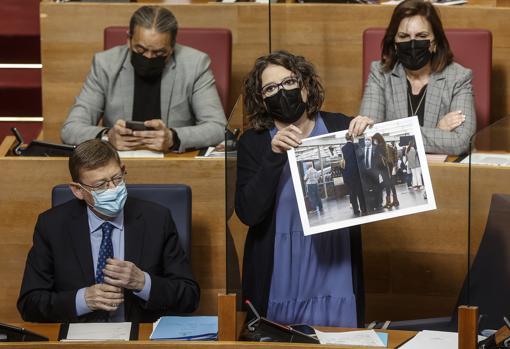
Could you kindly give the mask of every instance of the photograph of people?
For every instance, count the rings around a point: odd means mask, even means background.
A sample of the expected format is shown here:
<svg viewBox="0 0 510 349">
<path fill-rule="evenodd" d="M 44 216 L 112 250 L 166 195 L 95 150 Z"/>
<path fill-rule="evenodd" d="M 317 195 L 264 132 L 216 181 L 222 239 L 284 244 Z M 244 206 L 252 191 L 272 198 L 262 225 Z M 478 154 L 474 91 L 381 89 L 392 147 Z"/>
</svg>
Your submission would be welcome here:
<svg viewBox="0 0 510 349">
<path fill-rule="evenodd" d="M 319 213 L 323 211 L 323 207 L 321 198 L 319 194 L 318 182 L 320 174 L 313 168 L 313 163 L 308 163 L 308 168 L 303 179 L 306 183 L 307 192 L 307 196 L 310 198 L 312 207 L 313 210 L 317 209 Z"/>
<path fill-rule="evenodd" d="M 410 170 L 411 175 L 412 187 L 416 189 L 421 189 L 423 185 L 421 170 L 419 159 L 416 151 L 416 147 L 413 140 L 411 141 L 407 150 L 407 160 L 408 166 Z"/>
<path fill-rule="evenodd" d="M 415 137 L 405 129 L 394 128 L 393 132 L 376 132 L 358 139 L 355 143 L 349 134 L 340 135 L 335 134 L 304 140 L 300 146 L 294 149 L 293 160 L 305 175 L 299 177 L 299 182 L 304 198 L 310 200 L 311 210 L 305 202 L 307 210 L 301 214 L 306 214 L 307 219 L 304 224 L 322 231 L 323 226 L 340 223 L 344 226 L 354 225 L 375 220 L 370 216 L 384 214 L 376 220 L 390 218 L 387 214 L 407 214 L 401 210 L 419 210 L 429 203 L 425 193 L 421 167 L 417 150 Z M 319 196 L 323 209 L 318 211 L 314 205 L 308 182 L 309 173 L 317 173 L 317 183 Z M 407 179 L 401 171 L 399 180 L 397 173 L 397 164 L 406 169 L 406 173 L 414 173 L 408 178 L 414 182 L 413 187 L 407 187 Z M 331 156 L 331 148 L 341 148 L 341 160 Z M 337 162 L 343 163 L 343 170 L 338 172 L 333 170 Z M 314 170 L 309 169 L 315 163 Z M 345 223 L 352 220 L 350 224 Z"/>
<path fill-rule="evenodd" d="M 419 0 L 405 0 L 395 8 L 383 39 L 381 60 L 372 63 L 370 72 L 364 91 L 359 114 L 351 123 L 349 130 L 355 136 L 361 135 L 367 126 L 378 122 L 418 115 L 426 153 L 457 155 L 468 152 L 470 138 L 476 130 L 476 119 L 472 86 L 472 72 L 453 61 L 454 58 L 437 11 L 430 1 Z"/>
<path fill-rule="evenodd" d="M 395 153 L 395 149 L 390 145 L 385 142 L 384 137 L 379 133 L 375 133 L 372 138 L 372 142 L 379 148 L 378 153 L 381 158 L 381 167 L 380 172 L 382 179 L 382 185 L 385 191 L 386 195 L 386 199 L 385 203 L 384 208 L 390 208 L 393 206 L 398 207 L 399 205 L 393 177 L 393 170 L 395 166 L 396 157 Z M 391 193 L 393 196 L 393 201 L 391 198 Z"/>
<path fill-rule="evenodd" d="M 346 134 L 346 144 L 341 148 L 344 161 L 343 180 L 349 192 L 349 198 L 353 211 L 354 215 L 366 214 L 367 212 L 362 186 L 356 153 L 356 149 L 350 134 Z"/>
<path fill-rule="evenodd" d="M 382 209 L 382 193 L 383 189 L 382 178 L 383 166 L 384 168 L 382 150 L 377 141 L 373 137 L 367 138 L 361 143 L 365 145 L 358 153 L 358 162 L 360 166 L 360 175 L 363 185 L 364 193 L 367 206 L 368 212 L 377 211 Z"/>
<path fill-rule="evenodd" d="M 236 212 L 241 221 L 249 227 L 245 245 L 243 267 L 243 300 L 249 299 L 262 316 L 284 324 L 303 323 L 314 325 L 352 327 L 363 326 L 364 302 L 361 243 L 359 226 L 329 232 L 314 236 L 304 236 L 286 151 L 298 146 L 303 138 L 347 129 L 351 119 L 342 114 L 320 111 L 325 96 L 323 87 L 314 66 L 303 57 L 284 51 L 277 51 L 257 59 L 244 84 L 245 106 L 252 128 L 244 132 L 239 141 L 237 165 Z M 313 170 L 308 168 L 311 177 Z"/>
</svg>

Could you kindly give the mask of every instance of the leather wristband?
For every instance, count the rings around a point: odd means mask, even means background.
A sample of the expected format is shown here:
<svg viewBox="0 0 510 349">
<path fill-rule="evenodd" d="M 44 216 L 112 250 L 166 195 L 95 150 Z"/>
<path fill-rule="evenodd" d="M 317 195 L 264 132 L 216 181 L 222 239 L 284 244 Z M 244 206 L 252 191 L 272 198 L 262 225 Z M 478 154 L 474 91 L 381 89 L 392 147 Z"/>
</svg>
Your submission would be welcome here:
<svg viewBox="0 0 510 349">
<path fill-rule="evenodd" d="M 179 138 L 175 130 L 171 128 L 169 130 L 171 131 L 172 135 L 173 144 L 171 148 L 169 149 L 172 151 L 178 151 L 181 143 Z"/>
</svg>

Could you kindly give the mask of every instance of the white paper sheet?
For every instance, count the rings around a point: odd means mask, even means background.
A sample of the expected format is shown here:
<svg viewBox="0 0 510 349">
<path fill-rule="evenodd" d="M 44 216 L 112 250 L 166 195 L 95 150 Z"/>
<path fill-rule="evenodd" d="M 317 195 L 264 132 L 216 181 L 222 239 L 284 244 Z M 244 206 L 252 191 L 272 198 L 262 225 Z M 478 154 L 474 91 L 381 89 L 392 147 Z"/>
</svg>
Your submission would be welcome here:
<svg viewBox="0 0 510 349">
<path fill-rule="evenodd" d="M 458 334 L 450 332 L 430 331 L 421 331 L 413 338 L 402 346 L 399 348 L 404 349 L 428 349 L 432 348 L 437 349 L 458 349 Z"/>
<path fill-rule="evenodd" d="M 414 116 L 375 124 L 351 143 L 346 138 L 347 130 L 322 135 L 303 139 L 301 144 L 287 152 L 297 202 L 304 235 L 309 235 L 427 211 L 437 209 L 420 127 L 417 116 Z M 385 189 L 380 177 L 385 169 L 391 171 L 380 154 L 393 154 L 391 173 L 403 170 L 399 164 L 409 157 L 409 146 L 412 142 L 416 145 L 415 160 L 418 167 L 412 170 L 404 166 L 408 173 L 391 177 L 397 195 L 393 195 L 393 202 L 398 195 L 398 204 L 387 206 L 390 200 L 384 203 Z M 350 199 L 351 191 L 345 180 L 341 183 L 334 178 L 343 178 L 345 172 L 354 186 L 352 192 L 357 191 L 360 203 L 357 213 Z M 372 141 L 372 137 L 382 137 L 386 144 L 386 150 L 374 150 L 376 146 Z M 418 180 L 414 188 L 408 188 L 406 181 L 413 170 Z M 308 179 L 319 176 L 315 196 L 309 187 Z M 366 158 L 366 154 L 372 154 L 375 164 Z M 315 170 L 308 175 L 307 170 Z M 346 172 L 347 167 L 352 169 Z"/>
<path fill-rule="evenodd" d="M 122 158 L 163 158 L 165 153 L 148 150 L 134 150 L 132 151 L 118 151 L 119 156 Z"/>
<path fill-rule="evenodd" d="M 454 332 L 428 331 L 420 331 L 416 336 L 399 348 L 402 349 L 458 349 L 458 333 Z M 478 336 L 479 341 L 486 338 L 482 336 Z"/>
<path fill-rule="evenodd" d="M 466 0 L 448 0 L 442 2 L 434 1 L 434 4 L 437 5 L 442 6 L 459 5 L 464 4 L 469 2 Z M 388 1 L 383 2 L 380 4 L 387 5 L 397 5 L 403 1 L 404 0 L 390 0 Z"/>
<path fill-rule="evenodd" d="M 347 345 L 364 346 L 385 347 L 384 343 L 381 340 L 374 330 L 351 331 L 345 332 L 322 332 L 316 329 L 315 331 L 319 340 L 321 344 Z"/>
<path fill-rule="evenodd" d="M 129 341 L 131 329 L 131 322 L 122 322 L 118 323 L 76 323 L 70 324 L 68 329 L 67 338 L 61 341 L 97 341 L 120 340 Z"/>
<path fill-rule="evenodd" d="M 449 155 L 443 154 L 426 154 L 426 156 L 428 163 L 440 163 L 445 162 L 448 156 Z"/>
<path fill-rule="evenodd" d="M 500 153 L 502 154 L 494 153 L 471 153 L 471 163 L 474 164 L 490 165 L 501 166 L 510 166 L 510 154 L 506 153 Z M 461 163 L 468 164 L 470 160 L 470 156 L 468 156 L 462 160 Z"/>
</svg>

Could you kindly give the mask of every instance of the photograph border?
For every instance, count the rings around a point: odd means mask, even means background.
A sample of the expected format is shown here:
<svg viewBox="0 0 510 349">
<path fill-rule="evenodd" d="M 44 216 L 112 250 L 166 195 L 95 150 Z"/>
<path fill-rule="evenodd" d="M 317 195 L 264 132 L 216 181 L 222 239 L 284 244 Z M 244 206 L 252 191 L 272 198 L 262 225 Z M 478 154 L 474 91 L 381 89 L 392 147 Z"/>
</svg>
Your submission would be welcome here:
<svg viewBox="0 0 510 349">
<path fill-rule="evenodd" d="M 433 210 L 437 209 L 428 165 L 419 123 L 417 116 L 378 123 L 369 128 L 365 131 L 364 135 L 371 135 L 377 133 L 384 133 L 386 129 L 402 128 L 408 130 L 414 136 L 423 179 L 424 186 L 427 197 L 427 204 L 416 206 L 362 216 L 330 223 L 322 224 L 314 226 L 310 226 L 303 192 L 296 157 L 295 148 L 288 150 L 287 154 L 300 216 L 305 236 L 367 223 L 394 218 L 417 213 Z M 306 143 L 317 139 L 335 136 L 340 136 L 344 138 L 348 130 L 344 130 L 304 139 L 300 146 L 306 146 Z"/>
</svg>

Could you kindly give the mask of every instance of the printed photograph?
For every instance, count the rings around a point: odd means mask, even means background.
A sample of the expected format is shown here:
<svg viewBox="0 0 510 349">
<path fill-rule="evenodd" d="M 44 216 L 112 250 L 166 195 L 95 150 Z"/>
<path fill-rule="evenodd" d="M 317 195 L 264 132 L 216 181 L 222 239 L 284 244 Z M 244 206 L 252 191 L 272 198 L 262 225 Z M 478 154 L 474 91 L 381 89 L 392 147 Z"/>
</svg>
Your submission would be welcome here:
<svg viewBox="0 0 510 349">
<path fill-rule="evenodd" d="M 289 151 L 289 161 L 302 224 L 306 235 L 318 233 L 331 230 L 435 209 L 436 207 L 419 125 L 416 117 L 376 124 L 361 136 L 354 139 L 348 136 L 346 131 L 305 139 L 299 147 Z"/>
</svg>

